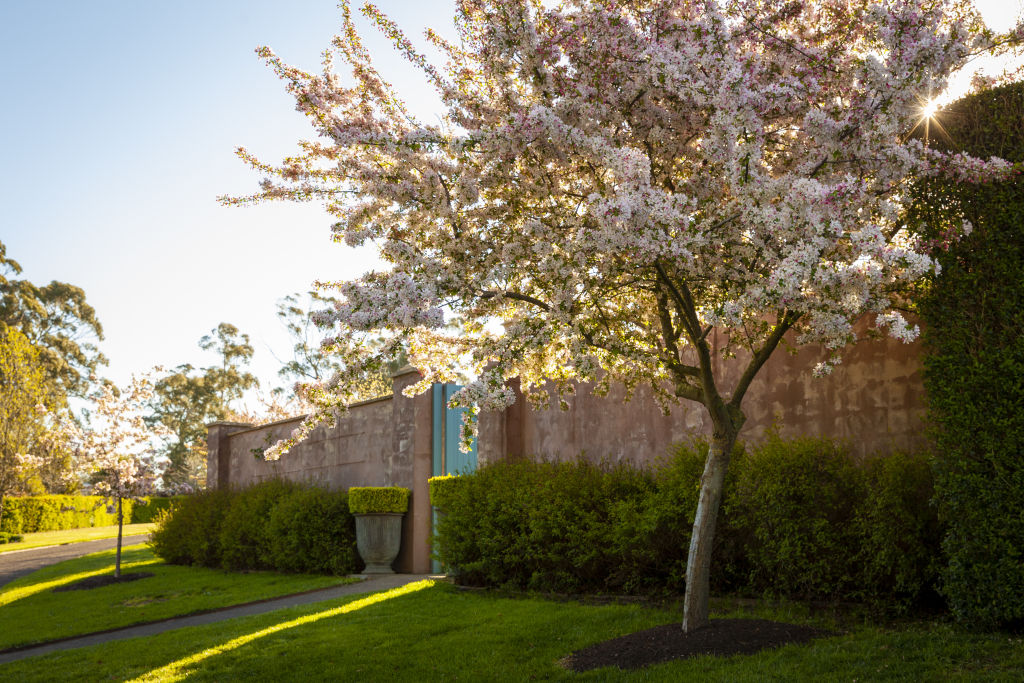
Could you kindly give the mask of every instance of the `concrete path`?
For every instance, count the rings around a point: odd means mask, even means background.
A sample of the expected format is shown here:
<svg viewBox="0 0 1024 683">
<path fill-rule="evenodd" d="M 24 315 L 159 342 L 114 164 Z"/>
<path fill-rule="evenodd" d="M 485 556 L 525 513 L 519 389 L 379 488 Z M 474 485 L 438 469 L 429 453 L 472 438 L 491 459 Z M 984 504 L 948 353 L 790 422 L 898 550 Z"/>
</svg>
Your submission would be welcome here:
<svg viewBox="0 0 1024 683">
<path fill-rule="evenodd" d="M 116 547 L 117 542 L 116 538 L 95 540 L 0 553 L 0 588 L 14 579 L 51 564 Z M 148 541 L 148 534 L 141 535 L 125 536 L 122 540 L 123 547 Z"/>
<path fill-rule="evenodd" d="M 442 578 L 429 575 L 392 574 L 388 575 L 376 575 L 361 582 L 227 608 L 213 612 L 176 618 L 63 640 L 0 654 L 0 664 L 54 652 L 131 638 L 149 636 L 180 628 L 214 623 L 234 618 L 266 613 L 289 607 L 308 604 L 356 594 L 387 590 L 429 578 Z"/>
</svg>

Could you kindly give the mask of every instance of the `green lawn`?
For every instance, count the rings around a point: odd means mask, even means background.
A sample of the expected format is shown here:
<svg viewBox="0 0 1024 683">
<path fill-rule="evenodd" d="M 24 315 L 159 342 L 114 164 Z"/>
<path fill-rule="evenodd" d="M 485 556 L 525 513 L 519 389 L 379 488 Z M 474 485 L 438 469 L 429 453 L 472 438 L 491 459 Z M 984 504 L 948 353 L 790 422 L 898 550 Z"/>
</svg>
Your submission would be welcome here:
<svg viewBox="0 0 1024 683">
<path fill-rule="evenodd" d="M 423 582 L 391 591 L 348 598 L 159 635 L 66 652 L 0 666 L 0 680 L 51 681 L 56 671 L 66 680 L 198 680 L 509 681 L 542 680 L 659 681 L 726 681 L 1021 680 L 1024 676 L 1024 645 L 1019 637 L 962 633 L 947 625 L 923 623 L 888 629 L 857 625 L 841 635 L 745 657 L 703 658 L 669 663 L 630 673 L 608 668 L 576 676 L 559 668 L 557 661 L 577 648 L 636 630 L 680 620 L 677 613 L 634 606 L 593 606 L 459 592 L 446 585 Z M 830 626 L 817 619 L 803 618 L 811 624 Z"/>
<path fill-rule="evenodd" d="M 355 580 L 341 577 L 278 574 L 270 572 L 235 573 L 218 570 L 167 565 L 154 556 L 148 547 L 137 545 L 123 549 L 122 572 L 149 571 L 155 576 L 135 581 L 86 590 L 54 593 L 51 588 L 90 576 L 113 572 L 114 549 L 63 562 L 37 571 L 0 588 L 0 649 L 114 628 L 346 583 Z"/>
<path fill-rule="evenodd" d="M 0 553 L 24 549 L 111 538 L 116 538 L 119 528 L 116 526 L 94 527 L 66 530 L 52 531 L 23 534 L 23 540 L 15 543 L 0 544 Z M 152 523 L 125 525 L 123 531 L 124 536 L 136 535 L 151 532 L 156 526 Z"/>
</svg>

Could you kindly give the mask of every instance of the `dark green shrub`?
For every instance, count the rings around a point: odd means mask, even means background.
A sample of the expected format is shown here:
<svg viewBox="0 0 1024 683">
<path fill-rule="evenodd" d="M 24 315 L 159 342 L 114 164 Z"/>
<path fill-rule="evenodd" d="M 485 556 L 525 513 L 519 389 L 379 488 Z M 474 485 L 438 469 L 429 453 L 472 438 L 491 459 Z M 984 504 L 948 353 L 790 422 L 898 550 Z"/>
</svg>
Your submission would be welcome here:
<svg viewBox="0 0 1024 683">
<path fill-rule="evenodd" d="M 19 542 L 23 540 L 22 536 L 17 534 L 13 534 L 6 532 L 0 532 L 0 544 L 14 543 Z"/>
<path fill-rule="evenodd" d="M 757 594 L 770 593 L 798 598 L 836 598 L 846 595 L 856 584 L 857 531 L 854 525 L 857 504 L 866 494 L 863 475 L 842 447 L 826 440 L 806 439 L 786 441 L 770 435 L 766 442 L 732 468 L 737 481 L 725 491 L 724 510 L 729 519 L 723 526 L 722 534 L 743 538 L 743 559 L 750 572 L 746 577 L 736 576 L 743 590 Z"/>
<path fill-rule="evenodd" d="M 818 599 L 862 600 L 888 611 L 901 611 L 916 603 L 934 585 L 939 527 L 930 503 L 931 477 L 923 455 L 897 455 L 860 462 L 840 445 L 825 440 L 803 439 L 786 442 L 774 436 L 750 452 L 738 447 L 732 457 L 713 556 L 713 586 L 716 592 Z M 460 583 L 582 593 L 607 592 L 659 595 L 684 591 L 687 553 L 707 444 L 678 446 L 672 458 L 652 471 L 637 471 L 623 466 L 603 467 L 584 462 L 560 463 L 521 461 L 488 465 L 472 474 L 431 480 L 431 497 L 439 513 L 434 546 L 437 557 L 451 568 Z"/>
<path fill-rule="evenodd" d="M 613 540 L 612 508 L 616 501 L 637 499 L 650 489 L 649 477 L 624 466 L 602 467 L 581 460 L 576 462 L 544 463 L 539 466 L 539 483 L 527 500 L 528 520 L 527 547 L 532 563 L 526 588 L 559 592 L 580 592 L 620 590 L 619 582 L 626 578 L 620 571 Z"/>
<path fill-rule="evenodd" d="M 938 256 L 942 269 L 920 306 L 925 335 L 924 377 L 934 444 L 935 497 L 949 528 L 942 545 L 949 561 L 943 572 L 943 592 L 957 618 L 973 627 L 994 628 L 1024 623 L 1024 438 L 1024 282 L 1024 183 L 1019 162 L 1024 162 L 1024 84 L 1015 83 L 954 102 L 940 118 L 949 138 L 935 141 L 983 158 L 996 154 L 1017 164 L 1017 176 L 1005 182 L 984 185 L 952 184 L 936 179 L 916 185 L 910 223 L 920 225 L 925 238 L 938 240 L 946 222 L 967 218 L 974 227 L 972 233 Z"/>
<path fill-rule="evenodd" d="M 463 475 L 440 485 L 435 484 L 433 504 L 440 509 L 436 529 L 435 554 L 441 562 L 451 568 L 461 583 L 468 585 L 503 585 L 526 586 L 533 572 L 529 552 L 529 508 L 531 499 L 541 483 L 541 474 L 537 463 L 523 461 L 483 467 L 471 475 Z"/>
<path fill-rule="evenodd" d="M 332 492 L 279 480 L 271 480 L 244 489 L 207 491 L 182 498 L 158 514 L 151 542 L 154 552 L 168 563 L 199 565 L 239 570 L 268 569 L 291 572 L 346 574 L 360 570 L 362 566 L 355 548 L 354 525 L 345 492 Z"/>
<path fill-rule="evenodd" d="M 130 519 L 132 524 L 155 522 L 159 514 L 163 511 L 168 509 L 177 502 L 183 500 L 186 496 L 154 496 L 144 498 L 148 502 L 144 505 L 134 504 Z"/>
<path fill-rule="evenodd" d="M 932 502 L 934 494 L 934 479 L 925 453 L 897 453 L 887 456 L 869 458 L 864 467 L 866 497 L 858 506 L 856 522 L 859 556 L 856 565 L 860 572 L 851 596 L 885 608 L 890 613 L 903 613 L 927 596 L 935 594 L 942 562 L 941 541 L 943 530 Z"/>
<path fill-rule="evenodd" d="M 404 513 L 408 510 L 408 506 L 410 493 L 409 489 L 398 487 L 351 487 L 348 491 L 348 499 L 350 510 L 353 514 L 386 513 Z"/>
<path fill-rule="evenodd" d="M 157 555 L 170 564 L 196 565 L 210 567 L 221 567 L 221 551 L 220 540 L 223 521 L 235 499 L 239 496 L 239 492 L 225 489 L 214 489 L 200 492 L 187 497 L 179 504 L 161 511 L 155 520 L 157 525 L 150 538 L 150 544 Z"/>
<path fill-rule="evenodd" d="M 10 533 L 33 533 L 41 531 L 62 530 L 101 526 L 117 525 L 116 507 L 113 512 L 108 511 L 105 498 L 94 496 L 62 495 L 43 495 L 45 496 L 5 497 L 3 501 L 3 513 L 0 522 L 0 530 Z M 132 504 L 130 500 L 124 502 L 125 519 L 130 519 Z"/>
<path fill-rule="evenodd" d="M 296 490 L 280 500 L 270 513 L 268 528 L 270 539 L 270 561 L 274 569 L 285 572 L 312 573 L 342 575 L 358 572 L 364 566 L 356 551 L 354 519 L 349 511 L 347 494 L 343 491 L 333 492 L 314 487 Z"/>
<path fill-rule="evenodd" d="M 223 519 L 219 532 L 220 562 L 225 569 L 269 569 L 273 567 L 271 552 L 272 537 L 269 523 L 271 512 L 281 501 L 299 490 L 300 484 L 278 479 L 271 479 L 239 491 Z"/>
<path fill-rule="evenodd" d="M 685 588 L 686 561 L 707 445 L 701 442 L 680 444 L 673 449 L 672 457 L 652 472 L 645 473 L 647 485 L 634 496 L 614 502 L 611 508 L 612 532 L 612 546 L 620 561 L 613 584 L 628 593 L 681 593 Z"/>
</svg>

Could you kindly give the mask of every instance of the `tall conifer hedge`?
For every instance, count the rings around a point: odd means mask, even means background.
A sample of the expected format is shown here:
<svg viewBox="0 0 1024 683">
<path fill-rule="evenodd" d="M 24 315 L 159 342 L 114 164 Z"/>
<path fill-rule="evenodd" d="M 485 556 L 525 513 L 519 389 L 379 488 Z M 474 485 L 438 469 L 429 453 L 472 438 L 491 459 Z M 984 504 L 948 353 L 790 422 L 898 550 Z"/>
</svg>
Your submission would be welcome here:
<svg viewBox="0 0 1024 683">
<path fill-rule="evenodd" d="M 942 588 L 957 618 L 975 627 L 997 628 L 1024 624 L 1024 178 L 1019 174 L 1024 156 L 1024 84 L 1013 84 L 961 99 L 939 114 L 939 125 L 930 125 L 930 144 L 960 150 L 982 158 L 996 155 L 1018 164 L 1018 176 L 1006 182 L 984 185 L 949 185 L 936 180 L 917 186 L 915 216 L 932 226 L 927 237 L 943 243 L 948 238 L 942 223 L 967 218 L 974 230 L 940 256 L 942 270 L 919 305 L 925 328 L 924 375 L 935 454 L 936 497 L 948 525 L 943 547 L 948 560 Z"/>
</svg>

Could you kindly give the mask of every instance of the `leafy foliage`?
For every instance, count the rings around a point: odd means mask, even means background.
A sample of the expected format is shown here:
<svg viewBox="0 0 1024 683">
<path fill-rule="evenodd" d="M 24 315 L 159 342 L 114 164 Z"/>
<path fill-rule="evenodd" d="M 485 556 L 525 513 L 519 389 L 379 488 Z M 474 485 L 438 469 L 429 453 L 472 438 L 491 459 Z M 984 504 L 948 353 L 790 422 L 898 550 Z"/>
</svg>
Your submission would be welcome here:
<svg viewBox="0 0 1024 683">
<path fill-rule="evenodd" d="M 50 383 L 59 388 L 59 392 L 66 395 L 85 396 L 90 385 L 90 378 L 107 360 L 97 349 L 95 343 L 103 339 L 103 330 L 92 306 L 88 304 L 82 289 L 71 284 L 55 281 L 41 287 L 26 280 L 10 279 L 22 272 L 21 264 L 6 256 L 6 247 L 0 242 L 0 327 L 13 327 L 26 336 L 39 353 L 39 361 Z"/>
<path fill-rule="evenodd" d="M 164 511 L 183 500 L 185 496 L 180 495 L 176 496 L 148 496 L 144 497 L 145 505 L 137 505 L 132 507 L 130 519 L 130 524 L 150 523 L 155 522 L 159 515 Z"/>
<path fill-rule="evenodd" d="M 936 181 L 917 185 L 914 218 L 924 224 L 938 211 L 969 220 L 974 230 L 939 257 L 943 269 L 919 307 L 926 325 L 924 372 L 935 451 L 936 496 L 949 529 L 943 545 L 948 558 L 943 590 L 956 616 L 969 625 L 986 628 L 1024 623 L 1024 425 L 1024 336 L 1024 222 L 1024 183 L 1019 162 L 1024 162 L 1024 84 L 1013 84 L 962 99 L 939 116 L 947 137 L 936 136 L 935 144 L 956 146 L 978 155 L 999 154 L 1018 164 L 1015 177 L 995 185 L 953 185 Z M 926 235 L 936 242 L 946 239 L 944 233 L 932 231 Z"/>
<path fill-rule="evenodd" d="M 60 465 L 68 457 L 70 420 L 67 416 L 65 396 L 54 389 L 39 358 L 38 351 L 23 334 L 13 327 L 0 326 L 0 522 L 2 522 L 3 501 L 8 495 L 29 492 L 31 480 L 55 460 Z M 64 469 L 58 465 L 58 473 Z"/>
<path fill-rule="evenodd" d="M 241 397 L 246 390 L 259 385 L 255 376 L 243 369 L 255 353 L 247 335 L 239 332 L 237 328 L 227 323 L 222 323 L 200 340 L 199 345 L 205 350 L 214 350 L 220 357 L 220 364 L 197 370 L 190 364 L 180 365 L 156 382 L 147 420 L 150 425 L 161 425 L 173 435 L 160 454 L 169 461 L 161 475 L 165 486 L 171 487 L 185 485 L 196 491 L 205 482 L 206 468 L 206 423 L 231 417 L 231 402 Z"/>
<path fill-rule="evenodd" d="M 405 513 L 408 509 L 410 493 L 409 489 L 398 487 L 351 487 L 348 491 L 349 510 L 354 514 L 379 513 Z"/>
<path fill-rule="evenodd" d="M 7 497 L 3 502 L 3 513 L 0 530 L 11 533 L 30 533 L 91 527 L 109 526 L 117 524 L 116 511 L 110 511 L 104 503 L 105 499 L 100 496 L 61 495 L 46 495 L 25 497 Z M 132 510 L 131 500 L 125 503 L 125 516 L 130 515 Z"/>
<path fill-rule="evenodd" d="M 270 480 L 241 490 L 215 489 L 188 496 L 160 514 L 151 542 L 155 553 L 168 563 L 220 567 L 237 570 L 270 569 L 287 572 L 346 574 L 358 571 L 362 566 L 356 550 L 354 521 L 348 510 L 347 494 L 275 480 Z"/>
<path fill-rule="evenodd" d="M 724 503 L 720 511 L 713 574 L 717 591 L 754 596 L 769 594 L 797 599 L 860 600 L 897 613 L 916 604 L 934 588 L 938 566 L 940 533 L 934 509 L 930 506 L 931 476 L 925 456 L 905 454 L 857 460 L 839 443 L 810 439 L 787 441 L 774 437 L 750 451 L 736 448 Z M 472 474 L 430 480 L 432 501 L 439 511 L 435 550 L 442 562 L 452 566 L 460 582 L 562 592 L 660 594 L 684 591 L 688 541 L 696 508 L 707 443 L 678 446 L 672 458 L 652 471 L 595 465 L 584 461 L 564 463 L 524 461 L 488 465 Z"/>
<path fill-rule="evenodd" d="M 287 498 L 299 490 L 299 485 L 284 480 L 272 479 L 246 489 L 234 499 L 224 517 L 219 531 L 220 557 L 222 567 L 235 570 L 250 569 L 268 569 L 272 567 L 271 547 L 273 539 L 268 522 L 273 510 Z"/>
<path fill-rule="evenodd" d="M 344 575 L 356 571 L 363 565 L 357 553 L 353 520 L 348 508 L 348 496 L 343 492 L 331 492 L 315 487 L 299 489 L 280 501 L 271 511 L 268 523 L 270 538 L 270 565 L 278 571 Z"/>
</svg>

